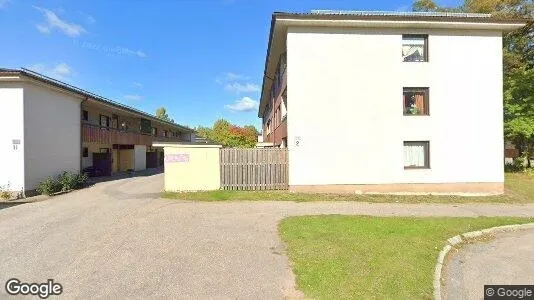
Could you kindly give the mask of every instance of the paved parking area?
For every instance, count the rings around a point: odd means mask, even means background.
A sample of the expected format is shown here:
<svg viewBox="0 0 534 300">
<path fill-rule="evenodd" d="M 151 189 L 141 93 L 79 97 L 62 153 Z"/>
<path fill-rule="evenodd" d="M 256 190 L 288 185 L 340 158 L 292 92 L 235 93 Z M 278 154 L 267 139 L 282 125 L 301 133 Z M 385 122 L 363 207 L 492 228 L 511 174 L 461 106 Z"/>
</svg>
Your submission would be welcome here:
<svg viewBox="0 0 534 300">
<path fill-rule="evenodd" d="M 494 238 L 486 242 L 478 242 L 466 245 L 457 252 L 452 252 L 443 269 L 445 284 L 443 290 L 446 299 L 484 299 L 484 285 L 530 285 L 534 283 L 534 230 L 521 230 L 516 232 L 498 233 Z"/>
<path fill-rule="evenodd" d="M 277 231 L 277 224 L 284 216 L 315 214 L 343 214 L 397 216 L 466 216 L 493 215 L 534 216 L 534 205 L 502 205 L 374 204 L 349 202 L 331 203 L 253 202 L 198 203 L 158 199 L 163 183 L 162 174 L 97 183 L 93 187 L 39 202 L 20 205 L 0 210 L 0 282 L 3 287 L 8 278 L 16 277 L 25 282 L 44 282 L 50 277 L 64 286 L 64 296 L 71 298 L 126 298 L 239 298 L 281 299 L 285 297 L 296 298 L 300 295 L 295 289 L 294 277 Z M 0 299 L 7 292 L 1 288 Z"/>
</svg>

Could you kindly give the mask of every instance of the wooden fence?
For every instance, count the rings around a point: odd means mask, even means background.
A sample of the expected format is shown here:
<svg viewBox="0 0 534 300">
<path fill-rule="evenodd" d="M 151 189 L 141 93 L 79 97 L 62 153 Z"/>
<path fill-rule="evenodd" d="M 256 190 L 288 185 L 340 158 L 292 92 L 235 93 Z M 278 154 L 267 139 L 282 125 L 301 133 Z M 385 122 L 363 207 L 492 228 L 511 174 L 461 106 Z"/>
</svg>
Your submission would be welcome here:
<svg viewBox="0 0 534 300">
<path fill-rule="evenodd" d="M 238 149 L 224 148 L 220 150 L 221 176 L 221 187 L 225 190 L 273 190 L 288 189 L 288 153 L 287 149 L 270 148 L 268 149 Z"/>
</svg>

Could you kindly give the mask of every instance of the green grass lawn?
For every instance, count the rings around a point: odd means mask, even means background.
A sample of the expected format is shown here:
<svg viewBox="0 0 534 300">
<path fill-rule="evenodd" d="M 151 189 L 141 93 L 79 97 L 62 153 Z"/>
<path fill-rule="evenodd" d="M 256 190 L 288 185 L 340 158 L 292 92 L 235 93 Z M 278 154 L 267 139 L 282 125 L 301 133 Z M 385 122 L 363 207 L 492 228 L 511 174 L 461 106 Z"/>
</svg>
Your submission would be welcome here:
<svg viewBox="0 0 534 300">
<path fill-rule="evenodd" d="M 505 185 L 506 193 L 500 196 L 478 197 L 445 196 L 417 195 L 404 196 L 384 195 L 364 195 L 342 194 L 321 194 L 293 193 L 286 191 L 231 191 L 223 190 L 203 192 L 186 192 L 182 193 L 164 192 L 161 197 L 173 199 L 199 201 L 263 201 L 267 200 L 304 202 L 313 201 L 341 201 L 380 202 L 419 203 L 468 203 L 475 202 L 498 203 L 530 203 L 534 202 L 534 176 L 530 175 L 515 173 L 508 173 L 506 176 Z"/>
<path fill-rule="evenodd" d="M 434 269 L 438 254 L 448 238 L 461 233 L 502 225 L 533 222 L 534 219 L 514 218 L 414 218 L 347 216 L 315 216 L 291 217 L 282 221 L 279 227 L 281 235 L 287 246 L 287 252 L 296 275 L 298 289 L 305 293 L 306 298 L 323 299 L 432 299 Z"/>
</svg>

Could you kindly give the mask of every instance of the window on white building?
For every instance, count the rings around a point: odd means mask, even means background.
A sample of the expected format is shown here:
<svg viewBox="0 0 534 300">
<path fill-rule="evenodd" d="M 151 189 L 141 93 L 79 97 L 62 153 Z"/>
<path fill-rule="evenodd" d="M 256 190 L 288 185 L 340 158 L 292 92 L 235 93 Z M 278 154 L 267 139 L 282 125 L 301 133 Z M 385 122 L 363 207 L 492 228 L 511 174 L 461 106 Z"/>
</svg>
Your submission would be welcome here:
<svg viewBox="0 0 534 300">
<path fill-rule="evenodd" d="M 428 61 L 428 35 L 402 35 L 402 57 L 404 62 L 424 62 Z"/>
<path fill-rule="evenodd" d="M 403 93 L 404 115 L 429 115 L 429 88 L 404 88 Z"/>
<path fill-rule="evenodd" d="M 430 168 L 429 157 L 429 141 L 404 141 L 404 169 L 419 168 Z"/>
</svg>

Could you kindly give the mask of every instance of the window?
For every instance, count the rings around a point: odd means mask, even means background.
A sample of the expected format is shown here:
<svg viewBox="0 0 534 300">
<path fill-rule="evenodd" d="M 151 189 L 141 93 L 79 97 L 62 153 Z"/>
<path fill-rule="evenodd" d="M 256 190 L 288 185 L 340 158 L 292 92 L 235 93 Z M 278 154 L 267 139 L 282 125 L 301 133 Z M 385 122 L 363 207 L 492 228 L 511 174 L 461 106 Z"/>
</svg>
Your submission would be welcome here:
<svg viewBox="0 0 534 300">
<path fill-rule="evenodd" d="M 109 121 L 109 117 L 104 115 L 100 115 L 100 126 L 103 127 L 109 127 L 110 123 Z"/>
<path fill-rule="evenodd" d="M 119 124 L 118 115 L 114 114 L 113 113 L 112 118 L 111 127 L 117 129 L 118 129 Z"/>
<path fill-rule="evenodd" d="M 402 35 L 402 57 L 404 62 L 424 62 L 428 61 L 428 35 Z"/>
<path fill-rule="evenodd" d="M 88 147 L 83 147 L 82 155 L 85 159 L 86 158 L 89 156 L 88 153 Z"/>
<path fill-rule="evenodd" d="M 88 112 L 87 110 L 83 110 L 82 113 L 82 120 L 84 121 L 88 121 Z"/>
<path fill-rule="evenodd" d="M 110 153 L 110 148 L 101 148 L 99 149 L 100 153 Z"/>
<path fill-rule="evenodd" d="M 287 116 L 287 88 L 283 91 L 282 95 L 281 104 L 281 108 L 282 120 L 284 120 Z"/>
<path fill-rule="evenodd" d="M 166 130 L 163 131 L 163 136 L 166 137 L 168 137 L 168 131 Z"/>
<path fill-rule="evenodd" d="M 139 129 L 141 133 L 148 134 L 152 133 L 154 136 L 154 129 L 156 129 L 152 127 L 152 123 L 151 120 L 145 119 L 141 119 L 140 121 L 140 125 Z"/>
<path fill-rule="evenodd" d="M 429 88 L 403 88 L 403 104 L 404 108 L 403 111 L 404 115 L 429 115 Z"/>
<path fill-rule="evenodd" d="M 152 134 L 153 136 L 157 136 L 158 135 L 158 131 L 157 128 L 153 127 L 152 130 Z"/>
<path fill-rule="evenodd" d="M 271 120 L 269 120 L 267 121 L 266 130 L 267 134 L 270 134 L 271 130 Z"/>
<path fill-rule="evenodd" d="M 129 126 L 129 122 L 128 122 L 124 120 L 123 119 L 120 126 L 122 131 L 123 129 L 124 131 L 128 130 Z"/>
<path fill-rule="evenodd" d="M 410 169 L 415 168 L 426 169 L 430 168 L 429 159 L 429 141 L 405 141 L 404 144 L 404 169 Z"/>
</svg>

